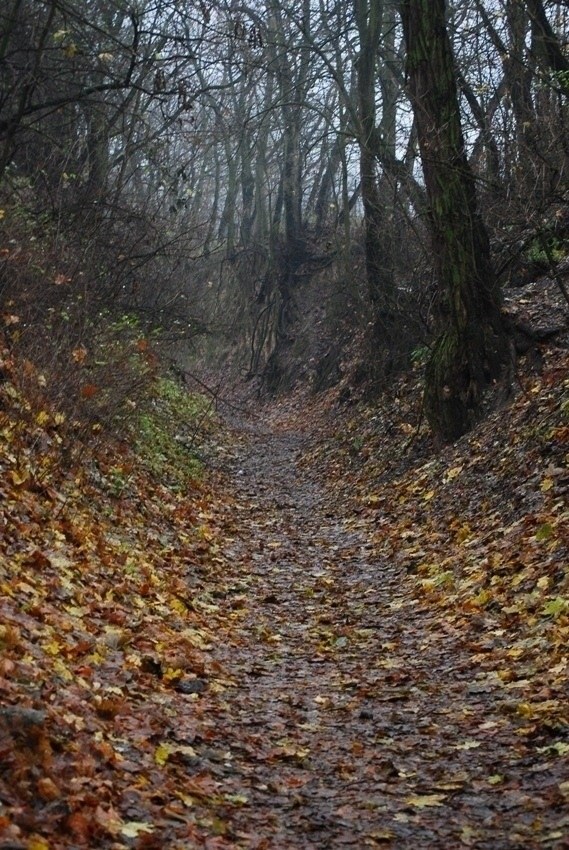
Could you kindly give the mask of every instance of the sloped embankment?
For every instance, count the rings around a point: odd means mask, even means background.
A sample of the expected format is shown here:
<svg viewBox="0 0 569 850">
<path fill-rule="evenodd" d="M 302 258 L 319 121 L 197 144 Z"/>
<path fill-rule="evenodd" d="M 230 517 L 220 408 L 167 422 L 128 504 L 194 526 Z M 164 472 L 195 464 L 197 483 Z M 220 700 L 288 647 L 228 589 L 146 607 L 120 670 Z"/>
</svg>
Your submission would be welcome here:
<svg viewBox="0 0 569 850">
<path fill-rule="evenodd" d="M 3 707 L 0 711 L 0 843 L 28 850 L 77 847 L 264 848 L 394 847 L 562 848 L 566 845 L 569 781 L 566 712 L 568 615 L 566 478 L 568 365 L 566 354 L 552 352 L 540 376 L 529 376 L 515 404 L 451 447 L 433 453 L 425 432 L 415 429 L 416 397 L 412 378 L 400 385 L 391 405 L 349 416 L 326 403 L 278 406 L 217 436 L 217 466 L 208 484 L 178 493 L 140 471 L 127 448 L 107 445 L 100 457 L 84 454 L 82 465 L 66 473 L 48 463 L 59 424 L 50 414 L 22 432 L 13 395 L 5 395 L 0 449 L 3 472 L 0 661 Z M 128 487 L 113 489 L 118 467 L 128 478 Z"/>
</svg>

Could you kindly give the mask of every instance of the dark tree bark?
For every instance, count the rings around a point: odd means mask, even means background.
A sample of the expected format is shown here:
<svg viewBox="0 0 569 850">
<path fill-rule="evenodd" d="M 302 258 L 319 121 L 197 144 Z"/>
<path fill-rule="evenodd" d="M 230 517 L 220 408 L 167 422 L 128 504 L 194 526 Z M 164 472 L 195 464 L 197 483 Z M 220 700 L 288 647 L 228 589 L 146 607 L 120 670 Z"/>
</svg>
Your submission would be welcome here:
<svg viewBox="0 0 569 850">
<path fill-rule="evenodd" d="M 482 413 L 485 393 L 503 374 L 510 357 L 510 348 L 500 309 L 500 295 L 491 261 L 488 235 L 478 212 L 474 178 L 466 157 L 458 103 L 456 77 L 450 40 L 446 28 L 444 0 L 404 0 L 400 8 L 407 51 L 407 73 L 409 92 L 415 115 L 428 200 L 434 264 L 438 283 L 437 316 L 439 334 L 427 367 L 425 393 L 425 410 L 433 430 L 445 440 L 454 440 L 467 431 Z"/>
<path fill-rule="evenodd" d="M 538 38 L 541 43 L 545 60 L 545 64 L 549 66 L 551 70 L 560 74 L 559 81 L 565 93 L 569 95 L 569 83 L 564 75 L 569 74 L 569 60 L 564 53 L 562 46 L 553 29 L 547 17 L 543 4 L 540 0 L 527 0 L 527 7 L 530 15 Z"/>
<path fill-rule="evenodd" d="M 389 205 L 382 197 L 378 177 L 378 148 L 379 133 L 376 123 L 376 70 L 385 12 L 385 0 L 353 0 L 355 19 L 358 30 L 360 49 L 356 63 L 358 107 L 361 195 L 364 211 L 366 273 L 372 316 L 372 343 L 377 354 L 373 369 L 374 374 L 383 377 L 392 370 L 394 320 L 393 322 L 394 286 L 391 233 L 386 213 Z"/>
</svg>

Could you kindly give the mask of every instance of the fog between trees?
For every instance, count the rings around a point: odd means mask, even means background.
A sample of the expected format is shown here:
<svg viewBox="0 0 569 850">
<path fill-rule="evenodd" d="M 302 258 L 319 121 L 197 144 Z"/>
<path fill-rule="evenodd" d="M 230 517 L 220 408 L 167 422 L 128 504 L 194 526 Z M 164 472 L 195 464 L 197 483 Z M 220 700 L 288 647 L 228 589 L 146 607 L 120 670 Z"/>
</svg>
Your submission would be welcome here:
<svg viewBox="0 0 569 850">
<path fill-rule="evenodd" d="M 552 269 L 566 255 L 569 58 L 567 52 L 567 5 L 562 2 L 442 2 L 364 0 L 245 3 L 184 3 L 165 0 L 9 0 L 0 13 L 0 203 L 3 219 L 1 289 L 8 342 L 58 375 L 75 352 L 113 344 L 123 335 L 151 340 L 184 370 L 204 360 L 258 381 L 264 391 L 279 392 L 302 380 L 320 388 L 338 379 L 356 339 L 361 364 L 354 375 L 379 387 L 413 359 L 426 359 L 426 410 L 432 426 L 443 438 L 452 439 L 471 427 L 498 386 L 508 385 L 515 350 L 501 307 L 501 289 Z"/>
</svg>

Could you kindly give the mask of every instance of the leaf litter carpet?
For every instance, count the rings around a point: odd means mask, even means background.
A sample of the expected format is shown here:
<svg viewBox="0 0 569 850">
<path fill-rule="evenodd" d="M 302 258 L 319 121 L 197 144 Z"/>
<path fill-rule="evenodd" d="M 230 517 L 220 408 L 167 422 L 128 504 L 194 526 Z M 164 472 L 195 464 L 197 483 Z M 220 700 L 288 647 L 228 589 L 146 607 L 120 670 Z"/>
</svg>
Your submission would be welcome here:
<svg viewBox="0 0 569 850">
<path fill-rule="evenodd" d="M 536 484 L 522 489 L 521 520 L 508 513 L 503 485 L 485 494 L 484 511 L 469 516 L 461 478 L 479 480 L 488 457 L 482 432 L 441 460 L 432 460 L 382 485 L 335 465 L 335 441 L 325 442 L 306 417 L 275 412 L 259 424 L 237 423 L 221 456 L 223 469 L 212 491 L 178 499 L 157 485 L 150 500 L 143 478 L 129 496 L 93 510 L 100 495 L 74 483 L 73 502 L 54 492 L 7 490 L 6 537 L 0 606 L 0 849 L 7 850 L 250 848 L 281 850 L 354 847 L 505 850 L 569 848 L 566 571 L 566 511 L 561 476 L 550 446 L 566 452 L 566 429 L 550 418 L 561 403 L 558 379 L 551 382 L 547 459 L 542 472 L 532 455 Z M 528 478 L 520 460 L 501 465 L 511 487 Z M 494 450 L 509 458 L 510 436 L 494 428 L 504 443 Z"/>
<path fill-rule="evenodd" d="M 232 817 L 236 844 L 253 847 L 296 848 L 362 847 L 433 848 L 469 847 L 492 848 L 568 847 L 568 839 L 567 766 L 555 757 L 568 748 L 534 745 L 523 718 L 523 687 L 505 691 L 484 653 L 508 644 L 507 635 L 490 635 L 486 648 L 428 604 L 419 604 L 413 591 L 416 580 L 389 559 L 379 559 L 361 520 L 338 504 L 311 467 L 310 439 L 287 431 L 249 436 L 235 469 L 234 540 L 226 545 L 225 555 L 240 568 L 240 583 L 228 590 L 227 605 L 240 611 L 232 643 L 221 656 L 229 666 L 239 657 L 237 686 L 228 696 L 218 728 L 233 774 L 246 789 L 247 804 Z"/>
</svg>

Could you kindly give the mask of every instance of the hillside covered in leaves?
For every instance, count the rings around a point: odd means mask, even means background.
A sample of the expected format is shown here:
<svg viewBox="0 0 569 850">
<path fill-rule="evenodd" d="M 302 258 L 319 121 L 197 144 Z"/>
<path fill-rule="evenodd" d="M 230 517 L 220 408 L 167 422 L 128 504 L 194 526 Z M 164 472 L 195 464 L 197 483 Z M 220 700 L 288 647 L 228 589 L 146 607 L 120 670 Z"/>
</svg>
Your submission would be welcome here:
<svg viewBox="0 0 569 850">
<path fill-rule="evenodd" d="M 297 396 L 261 409 L 231 404 L 217 413 L 170 381 L 161 384 L 131 437 L 113 438 L 100 423 L 75 421 L 41 394 L 42 371 L 3 352 L 0 392 L 0 693 L 0 847 L 12 850 L 65 850 L 73 848 L 366 848 L 567 848 L 569 832 L 569 733 L 567 707 L 569 621 L 567 471 L 569 424 L 569 375 L 566 349 L 542 348 L 540 369 L 520 368 L 516 396 L 455 445 L 437 447 L 422 422 L 418 367 L 401 378 L 380 404 L 339 402 L 341 387 L 315 398 Z"/>
<path fill-rule="evenodd" d="M 239 0 L 8 0 L 0 4 L 0 850 L 306 850 L 379 847 L 406 850 L 569 850 L 568 589 L 569 282 L 569 6 L 566 0 Z"/>
</svg>

